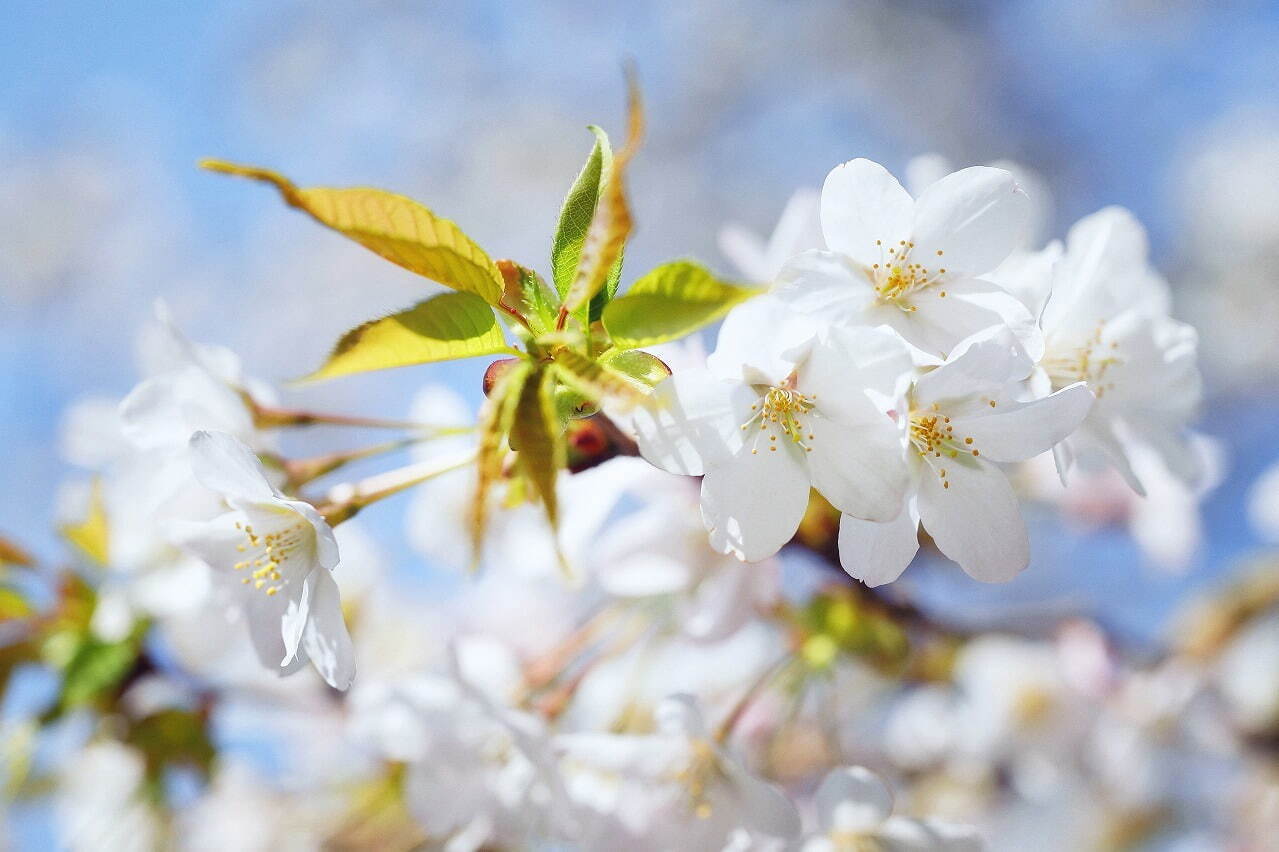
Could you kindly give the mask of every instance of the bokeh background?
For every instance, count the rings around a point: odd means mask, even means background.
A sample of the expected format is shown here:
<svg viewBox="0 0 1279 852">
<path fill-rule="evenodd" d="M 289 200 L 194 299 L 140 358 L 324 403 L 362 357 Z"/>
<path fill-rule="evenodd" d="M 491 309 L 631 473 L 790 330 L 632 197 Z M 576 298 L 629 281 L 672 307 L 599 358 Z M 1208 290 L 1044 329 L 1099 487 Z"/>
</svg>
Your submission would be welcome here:
<svg viewBox="0 0 1279 852">
<path fill-rule="evenodd" d="M 1035 554 L 1031 569 L 1007 587 L 978 587 L 951 566 L 913 568 L 901 590 L 954 620 L 1026 617 L 1049 609 L 1085 611 L 1134 644 L 1155 643 L 1190 595 L 1223 583 L 1264 542 L 1247 509 L 1252 484 L 1279 456 L 1279 98 L 1279 7 L 1265 0 L 904 0 L 897 2 L 814 0 L 665 0 L 643 3 L 362 0 L 212 0 L 190 3 L 7 0 L 0 40 L 0 528 L 51 560 L 63 553 L 54 528 L 58 487 L 71 473 L 57 438 L 66 407 L 86 395 L 121 396 L 135 383 L 134 335 L 162 297 L 192 338 L 236 349 L 251 374 L 279 381 L 310 371 L 342 331 L 372 316 L 418 301 L 433 286 L 316 227 L 265 190 L 198 171 L 195 161 L 208 155 L 277 168 L 302 183 L 380 185 L 415 197 L 457 222 L 493 254 L 545 268 L 560 201 L 590 147 L 589 122 L 621 131 L 624 60 L 637 64 L 648 110 L 649 134 L 631 178 L 638 232 L 627 252 L 628 278 L 662 259 L 691 255 L 728 274 L 715 238 L 728 221 L 767 233 L 792 190 L 819 185 L 831 165 L 867 156 L 900 173 L 914 156 L 937 152 L 959 166 L 1013 158 L 1041 175 L 1055 235 L 1107 203 L 1129 206 L 1150 229 L 1153 258 L 1174 285 L 1178 316 L 1199 328 L 1208 395 L 1199 427 L 1225 446 L 1224 478 L 1203 504 L 1204 540 L 1187 567 L 1173 573 L 1156 567 L 1116 525 L 1070 525 L 1053 512 L 1031 517 Z M 423 382 L 443 379 L 476 401 L 479 365 L 461 364 L 393 371 L 287 392 L 290 402 L 400 417 Z M 407 555 L 399 500 L 367 515 L 390 558 Z"/>
</svg>

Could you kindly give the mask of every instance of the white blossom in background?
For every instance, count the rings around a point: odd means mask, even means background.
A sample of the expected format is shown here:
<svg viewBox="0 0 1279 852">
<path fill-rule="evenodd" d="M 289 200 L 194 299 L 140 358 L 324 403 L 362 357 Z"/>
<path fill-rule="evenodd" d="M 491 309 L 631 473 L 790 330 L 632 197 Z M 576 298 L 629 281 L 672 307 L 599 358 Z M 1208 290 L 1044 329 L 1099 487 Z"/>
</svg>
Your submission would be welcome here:
<svg viewBox="0 0 1279 852">
<path fill-rule="evenodd" d="M 665 700 L 657 709 L 655 733 L 627 735 L 593 732 L 566 734 L 555 737 L 555 747 L 563 758 L 569 793 L 582 808 L 595 813 L 600 823 L 595 830 L 614 833 L 601 836 L 608 848 L 625 849 L 679 848 L 720 850 L 739 829 L 768 838 L 788 840 L 797 836 L 801 825 L 795 807 L 781 790 L 750 773 L 715 741 L 694 699 L 678 694 Z"/>
<path fill-rule="evenodd" d="M 820 194 L 812 189 L 800 189 L 790 197 L 770 236 L 765 240 L 741 225 L 729 224 L 721 229 L 718 239 L 721 252 L 747 281 L 762 284 L 771 283 L 787 261 L 803 251 L 824 248 L 820 217 Z"/>
<path fill-rule="evenodd" d="M 818 337 L 805 317 L 786 318 L 786 310 L 770 297 L 760 297 L 735 310 L 725 321 L 707 369 L 677 373 L 657 387 L 652 404 L 634 417 L 643 458 L 668 472 L 703 476 L 701 496 L 702 515 L 714 549 L 756 562 L 773 554 L 793 536 L 807 506 L 811 487 L 844 512 L 857 517 L 884 520 L 895 516 L 906 484 L 906 468 L 900 456 L 898 431 L 872 397 L 892 399 L 909 373 L 911 356 L 896 336 L 885 329 L 837 329 Z"/>
<path fill-rule="evenodd" d="M 716 641 L 731 635 L 775 601 L 779 593 L 778 562 L 745 563 L 709 548 L 704 527 L 698 518 L 697 493 L 687 480 L 650 469 L 635 491 L 642 495 L 643 506 L 611 523 L 595 544 L 592 573 L 604 591 L 618 600 L 636 603 L 655 618 L 663 618 L 693 640 Z"/>
<path fill-rule="evenodd" d="M 1087 528 L 1110 523 L 1122 524 L 1155 568 L 1175 574 L 1188 571 L 1201 551 L 1204 534 L 1200 505 L 1225 476 L 1225 449 L 1218 441 L 1197 433 L 1190 436 L 1190 447 L 1206 474 L 1193 486 L 1172 474 L 1154 451 L 1138 443 L 1127 448 L 1132 467 L 1146 490 L 1145 496 L 1135 493 L 1121 475 L 1112 468 L 1076 471 L 1064 485 L 1050 453 L 1030 460 L 1019 469 L 1015 482 L 1032 499 L 1048 502 L 1062 512 L 1067 522 Z"/>
<path fill-rule="evenodd" d="M 270 484 L 259 460 L 247 447 L 228 434 L 200 431 L 191 437 L 192 464 L 198 480 L 225 500 L 231 510 L 209 521 L 175 525 L 175 535 L 181 544 L 226 578 L 232 578 L 244 587 L 241 599 L 255 647 L 263 664 L 289 674 L 309 659 L 326 682 L 338 689 L 347 689 L 354 676 L 354 654 L 343 618 L 338 588 L 331 573 L 339 561 L 338 545 L 329 526 L 311 504 L 283 497 Z"/>
<path fill-rule="evenodd" d="M 894 800 L 892 792 L 883 779 L 864 766 L 839 767 L 826 775 L 814 796 L 818 825 L 817 830 L 806 836 L 799 848 L 804 852 L 840 852 L 844 850 L 877 849 L 909 852 L 978 852 L 984 847 L 980 835 L 971 827 L 933 819 L 918 820 L 893 814 Z"/>
<path fill-rule="evenodd" d="M 54 802 L 57 832 L 61 847 L 76 852 L 148 852 L 161 847 L 162 828 L 159 815 L 146 799 L 144 758 L 139 752 L 118 742 L 104 740 L 86 745 L 69 763 L 61 778 Z"/>
<path fill-rule="evenodd" d="M 1016 495 L 999 463 L 1021 461 L 1046 451 L 1074 431 L 1093 405 L 1092 395 L 1083 383 L 1074 383 L 1038 400 L 1020 401 L 1016 392 L 1033 365 L 1006 329 L 997 328 L 963 343 L 943 364 L 917 380 L 897 413 L 906 435 L 906 455 L 911 474 L 911 487 L 894 520 L 877 523 L 844 514 L 840 522 L 839 551 L 845 571 L 872 586 L 897 579 L 918 550 L 917 528 L 923 524 L 940 551 L 976 579 L 991 583 L 1010 580 L 1029 563 L 1029 542 Z"/>
<path fill-rule="evenodd" d="M 1083 426 L 1054 450 L 1063 478 L 1074 465 L 1113 464 L 1136 492 L 1145 493 L 1132 465 L 1130 446 L 1143 445 L 1151 449 L 1174 475 L 1192 487 L 1204 477 L 1203 465 L 1189 443 L 1188 424 L 1200 404 L 1202 389 L 1196 361 L 1197 335 L 1192 327 L 1171 319 L 1168 285 L 1149 264 L 1145 230 L 1128 211 L 1113 206 L 1086 217 L 1071 227 L 1062 253 L 1052 268 L 1051 279 L 1040 279 L 1039 289 L 1052 295 L 1035 299 L 1044 304 L 1040 319 L 1045 347 L 1032 383 L 1040 393 L 1084 381 L 1098 399 Z"/>
<path fill-rule="evenodd" d="M 828 251 L 807 251 L 791 259 L 779 275 L 775 293 L 795 310 L 838 324 L 888 325 L 928 356 L 945 356 L 959 341 L 996 325 L 1009 325 L 1034 358 L 1041 346 L 1033 317 L 1019 301 L 983 275 L 994 271 L 1021 242 L 1030 203 L 1008 171 L 976 166 L 956 172 L 927 187 L 916 201 L 881 165 L 860 158 L 837 167 L 828 175 L 822 191 L 821 210 L 822 228 Z"/>
</svg>

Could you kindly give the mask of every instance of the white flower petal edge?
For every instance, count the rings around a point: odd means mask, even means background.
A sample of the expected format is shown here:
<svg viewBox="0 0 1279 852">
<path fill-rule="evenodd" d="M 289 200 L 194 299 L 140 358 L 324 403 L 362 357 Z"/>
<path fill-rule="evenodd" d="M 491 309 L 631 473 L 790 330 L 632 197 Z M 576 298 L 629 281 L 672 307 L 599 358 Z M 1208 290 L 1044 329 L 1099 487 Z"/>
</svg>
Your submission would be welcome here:
<svg viewBox="0 0 1279 852">
<path fill-rule="evenodd" d="M 338 591 L 330 572 L 340 561 L 332 529 L 310 504 L 285 498 L 271 487 L 258 459 L 247 446 L 226 433 L 198 431 L 192 436 L 190 446 L 192 465 L 199 482 L 222 495 L 232 510 L 208 522 L 180 524 L 174 531 L 177 543 L 207 562 L 214 570 L 235 574 L 244 588 L 243 608 L 247 615 L 254 644 L 264 664 L 289 674 L 303 657 L 310 658 L 325 681 L 339 690 L 348 688 L 354 676 L 354 651 L 342 615 Z"/>
<path fill-rule="evenodd" d="M 1014 296 L 989 281 L 974 283 L 970 280 L 994 271 L 1020 243 L 1030 211 L 1029 201 L 1008 171 L 986 167 L 965 168 L 930 185 L 916 202 L 882 166 L 863 160 L 855 160 L 835 168 L 828 176 L 822 195 L 823 230 L 829 251 L 808 251 L 790 260 L 780 272 L 773 293 L 797 311 L 817 315 L 827 322 L 891 326 L 910 344 L 933 356 L 943 356 L 966 337 L 1002 321 L 1013 328 L 1033 358 L 1043 351 L 1035 319 Z"/>
</svg>

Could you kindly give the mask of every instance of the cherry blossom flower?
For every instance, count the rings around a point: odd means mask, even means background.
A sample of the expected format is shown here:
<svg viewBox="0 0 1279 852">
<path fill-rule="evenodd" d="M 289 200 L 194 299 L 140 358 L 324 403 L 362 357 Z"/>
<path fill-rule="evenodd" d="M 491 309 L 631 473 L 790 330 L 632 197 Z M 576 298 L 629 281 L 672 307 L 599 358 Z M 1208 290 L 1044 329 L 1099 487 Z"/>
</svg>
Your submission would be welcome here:
<svg viewBox="0 0 1279 852">
<path fill-rule="evenodd" d="M 896 335 L 884 329 L 836 329 L 814 339 L 812 326 L 802 317 L 791 317 L 775 300 L 763 296 L 734 311 L 725 322 L 707 369 L 679 372 L 658 386 L 653 403 L 634 417 L 641 454 L 654 465 L 676 474 L 703 475 L 701 495 L 702 515 L 714 549 L 756 562 L 774 553 L 792 537 L 807 506 L 811 486 L 849 516 L 885 521 L 895 516 L 906 485 L 906 470 L 900 455 L 897 430 L 867 393 L 891 399 L 911 368 L 910 356 Z"/>
<path fill-rule="evenodd" d="M 256 650 L 263 664 L 290 674 L 309 658 L 322 677 L 335 688 L 346 689 L 354 677 L 354 654 L 342 613 L 338 589 L 331 573 L 340 559 L 332 529 L 310 503 L 285 498 L 269 483 L 259 460 L 245 445 L 225 433 L 200 431 L 191 437 L 192 466 L 201 484 L 222 496 L 231 510 L 207 522 L 179 524 L 175 530 L 179 542 L 218 572 L 234 572 L 244 587 L 243 604 Z"/>
<path fill-rule="evenodd" d="M 569 790 L 584 806 L 606 813 L 619 833 L 609 848 L 660 848 L 721 849 L 738 829 L 773 838 L 790 839 L 798 834 L 800 826 L 796 808 L 781 791 L 751 774 L 713 739 L 695 700 L 683 694 L 667 698 L 656 710 L 657 732 L 640 735 L 581 733 L 561 735 L 554 740 L 570 774 Z"/>
<path fill-rule="evenodd" d="M 960 341 L 989 327 L 1007 324 L 1034 358 L 1041 347 L 1033 318 L 1022 304 L 999 286 L 981 276 L 994 270 L 1020 244 L 1030 202 L 1007 171 L 976 166 L 953 173 L 929 186 L 916 201 L 881 165 L 860 158 L 834 168 L 825 181 L 821 204 L 822 227 L 828 251 L 807 251 L 790 260 L 780 274 L 774 292 L 796 310 L 842 324 L 886 325 L 898 331 L 906 341 L 929 355 L 944 356 Z"/>
<path fill-rule="evenodd" d="M 1071 228 L 1059 260 L 1053 265 L 1050 283 L 1039 271 L 1038 285 L 1029 286 L 1026 292 L 1039 292 L 1034 301 L 1044 303 L 1041 319 L 1045 348 L 1033 381 L 1040 392 L 1084 381 L 1093 391 L 1098 401 L 1077 433 L 1061 443 L 1055 452 L 1062 476 L 1077 462 L 1094 464 L 1099 461 L 1115 466 L 1136 492 L 1146 492 L 1133 467 L 1130 447 L 1137 443 L 1151 448 L 1174 475 L 1193 486 L 1205 475 L 1200 454 L 1192 452 L 1186 428 L 1203 395 L 1196 360 L 1197 336 L 1193 328 L 1170 318 L 1168 286 L 1149 264 L 1145 230 L 1126 209 L 1110 207 L 1082 219 Z"/>
<path fill-rule="evenodd" d="M 840 558 L 846 572 L 872 586 L 896 580 L 918 550 L 917 527 L 922 523 L 942 553 L 959 564 L 968 575 L 985 582 L 1007 582 L 1029 563 L 1029 543 L 1016 496 L 999 463 L 1021 461 L 1048 450 L 1076 429 L 1092 405 L 1092 396 L 1083 383 L 1074 383 L 1038 400 L 1019 401 L 1015 393 L 1032 366 L 1007 329 L 997 329 L 964 342 L 943 364 L 917 380 L 904 403 L 900 418 L 907 433 L 907 454 L 912 480 L 908 495 L 894 521 L 878 523 L 843 514 L 839 536 Z"/>
</svg>

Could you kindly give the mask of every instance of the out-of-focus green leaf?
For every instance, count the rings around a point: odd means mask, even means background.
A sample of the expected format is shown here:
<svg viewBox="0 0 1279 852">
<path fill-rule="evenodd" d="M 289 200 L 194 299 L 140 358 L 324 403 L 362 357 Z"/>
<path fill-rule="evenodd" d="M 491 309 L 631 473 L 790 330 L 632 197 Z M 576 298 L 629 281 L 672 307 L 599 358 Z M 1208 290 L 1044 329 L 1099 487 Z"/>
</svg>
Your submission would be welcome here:
<svg viewBox="0 0 1279 852">
<path fill-rule="evenodd" d="M 555 401 L 556 379 L 551 370 L 544 369 L 529 376 L 521 389 L 512 420 L 510 442 L 516 453 L 516 463 L 521 474 L 543 506 L 553 531 L 558 531 L 558 507 L 556 493 L 557 474 L 564 467 L 566 451 Z"/>
<path fill-rule="evenodd" d="M 563 310 L 573 313 L 590 304 L 607 282 L 615 266 L 620 262 L 626 240 L 630 233 L 632 224 L 625 188 L 625 170 L 638 149 L 643 134 L 644 118 L 637 86 L 632 75 L 628 80 L 628 127 L 626 144 L 613 157 L 609 169 L 602 168 L 597 201 L 584 236 L 577 263 L 563 299 Z"/>
<path fill-rule="evenodd" d="M 634 283 L 624 295 L 612 301 L 604 310 L 603 323 L 618 348 L 630 349 L 678 339 L 720 318 L 736 305 L 764 291 L 759 289 L 736 287 L 721 282 L 701 265 L 687 261 L 675 261 L 656 268 Z"/>
<path fill-rule="evenodd" d="M 510 351 L 491 307 L 471 293 L 442 293 L 401 312 L 365 323 L 346 333 L 338 342 L 324 365 L 303 380 L 310 381 L 397 367 L 501 353 Z"/>
<path fill-rule="evenodd" d="M 85 518 L 79 522 L 63 525 L 61 531 L 64 537 L 82 554 L 97 566 L 107 565 L 109 557 L 109 526 L 102 495 L 100 482 L 95 480 L 91 489 L 89 506 Z"/>
<path fill-rule="evenodd" d="M 35 610 L 22 594 L 18 590 L 8 586 L 0 586 L 0 623 L 29 617 L 34 614 Z"/>
<path fill-rule="evenodd" d="M 131 669 L 138 657 L 140 645 L 140 631 L 119 642 L 104 642 L 89 634 L 83 635 L 75 652 L 63 671 L 63 680 L 58 710 L 62 712 L 90 704 L 99 696 L 116 687 Z"/>
<path fill-rule="evenodd" d="M 277 189 L 286 203 L 307 213 L 320 223 L 344 235 L 386 259 L 411 271 L 457 290 L 473 293 L 495 307 L 502 294 L 502 280 L 496 266 L 487 254 L 451 221 L 435 215 L 430 209 L 406 197 L 374 188 L 300 188 L 275 171 L 206 159 L 200 165 L 209 170 L 269 183 Z"/>
<path fill-rule="evenodd" d="M 131 726 L 125 741 L 142 752 L 146 762 L 148 776 L 155 780 L 161 778 L 165 767 L 182 766 L 194 768 L 207 778 L 217 751 L 209 739 L 206 720 L 201 714 L 186 709 L 170 708 L 142 717 Z"/>
<path fill-rule="evenodd" d="M 483 540 L 487 527 L 490 499 L 493 487 L 501 477 L 512 420 L 523 388 L 532 370 L 531 363 L 520 360 L 501 372 L 481 409 L 477 426 L 478 442 L 476 463 L 477 481 L 470 512 L 469 525 L 471 535 L 473 563 L 477 566 L 482 555 Z"/>
</svg>

